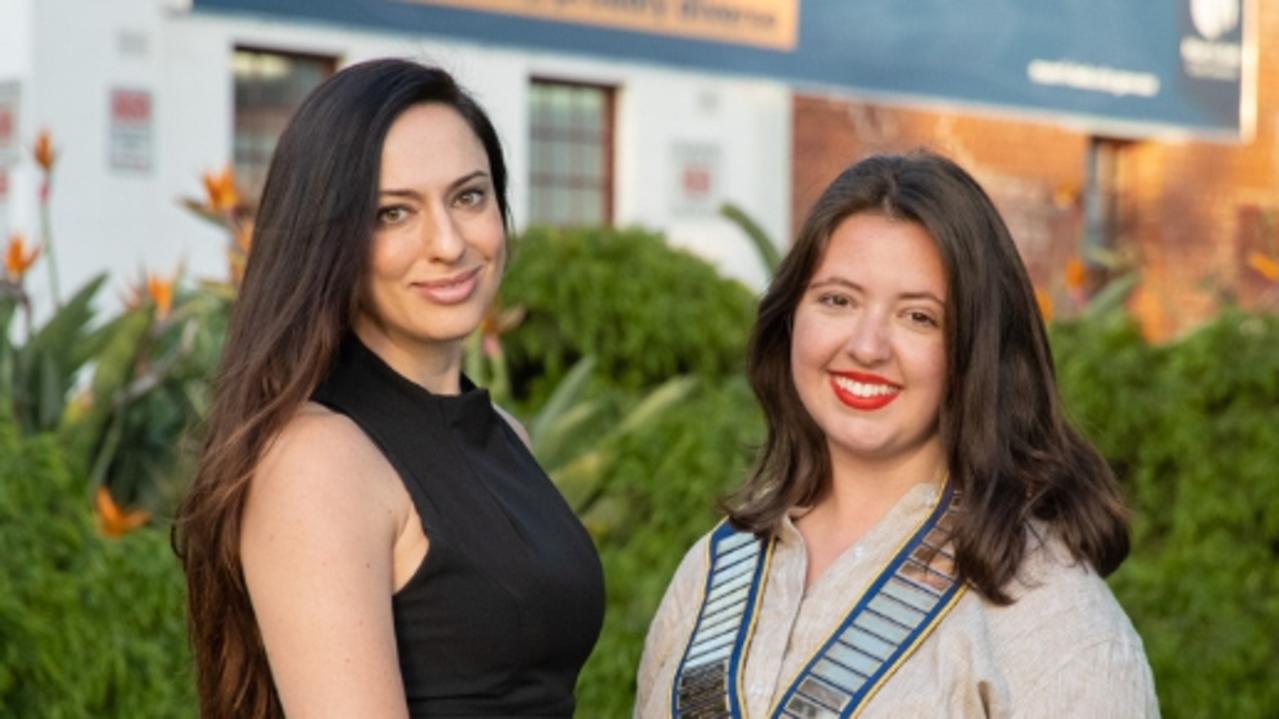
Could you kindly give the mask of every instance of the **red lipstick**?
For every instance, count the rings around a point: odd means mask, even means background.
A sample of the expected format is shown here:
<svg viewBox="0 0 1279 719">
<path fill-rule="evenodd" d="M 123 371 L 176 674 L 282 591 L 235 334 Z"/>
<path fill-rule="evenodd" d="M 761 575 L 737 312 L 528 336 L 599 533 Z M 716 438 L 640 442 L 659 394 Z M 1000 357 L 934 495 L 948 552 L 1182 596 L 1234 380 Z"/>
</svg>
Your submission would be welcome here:
<svg viewBox="0 0 1279 719">
<path fill-rule="evenodd" d="M 902 389 L 901 385 L 874 374 L 849 371 L 831 372 L 831 386 L 838 399 L 847 406 L 860 411 L 874 411 L 886 406 L 896 399 Z"/>
</svg>

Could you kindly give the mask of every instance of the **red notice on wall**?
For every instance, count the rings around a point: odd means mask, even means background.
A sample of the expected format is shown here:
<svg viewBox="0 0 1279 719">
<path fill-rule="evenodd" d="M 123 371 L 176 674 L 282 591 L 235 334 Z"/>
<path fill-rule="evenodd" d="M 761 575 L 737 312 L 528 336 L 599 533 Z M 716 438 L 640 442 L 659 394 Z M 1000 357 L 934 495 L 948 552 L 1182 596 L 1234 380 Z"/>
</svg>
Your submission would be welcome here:
<svg viewBox="0 0 1279 719">
<path fill-rule="evenodd" d="M 19 141 L 19 84 L 15 81 L 0 82 L 0 167 L 10 166 L 17 163 L 20 156 Z"/>
<path fill-rule="evenodd" d="M 715 214 L 718 210 L 721 192 L 719 185 L 720 148 L 716 144 L 691 142 L 676 142 L 671 147 L 672 166 L 676 176 L 673 184 L 672 211 L 677 214 L 686 216 L 697 215 L 706 216 Z"/>
<path fill-rule="evenodd" d="M 150 171 L 152 163 L 153 116 L 151 94 L 148 90 L 114 88 L 110 93 L 110 114 L 109 143 L 110 165 L 113 170 Z"/>
</svg>

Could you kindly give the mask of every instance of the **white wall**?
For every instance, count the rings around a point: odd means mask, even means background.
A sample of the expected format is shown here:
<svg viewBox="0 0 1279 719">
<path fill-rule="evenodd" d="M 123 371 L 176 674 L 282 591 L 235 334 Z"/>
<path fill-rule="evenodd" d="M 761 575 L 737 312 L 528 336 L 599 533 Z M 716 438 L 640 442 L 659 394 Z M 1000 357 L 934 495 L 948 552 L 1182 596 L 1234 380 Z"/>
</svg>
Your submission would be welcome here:
<svg viewBox="0 0 1279 719">
<path fill-rule="evenodd" d="M 32 44 L 33 27 L 32 6 L 35 0 L 0 0 L 0 82 L 14 82 L 18 84 L 19 106 L 13 129 L 17 156 L 14 163 L 0 167 L 8 176 L 8 198 L 0 198 L 0 241 L 7 241 L 10 232 L 21 230 L 29 239 L 34 233 L 34 202 L 23 202 L 22 198 L 34 198 L 36 190 L 36 176 L 27 149 L 34 135 L 30 96 L 33 55 Z"/>
<path fill-rule="evenodd" d="M 34 58 L 30 97 L 35 127 L 50 130 L 58 153 L 51 195 L 53 241 L 61 277 L 61 294 L 64 299 L 89 277 L 106 269 L 113 273 L 110 289 L 98 295 L 102 301 L 112 302 L 144 267 L 169 271 L 184 253 L 183 243 L 172 236 L 177 211 L 173 207 L 174 188 L 166 182 L 167 138 L 162 131 L 169 124 L 182 121 L 182 113 L 161 90 L 165 58 L 163 45 L 165 17 L 162 0 L 115 0 L 109 4 L 79 0 L 39 0 L 34 6 Z M 151 167 L 148 171 L 112 169 L 109 162 L 110 92 L 116 88 L 150 91 L 152 104 Z M 28 278 L 37 308 L 43 312 L 49 308 L 47 273 L 43 267 Z"/>
<path fill-rule="evenodd" d="M 0 0 L 0 39 L 0 73 L 7 75 L 24 72 L 29 68 L 30 60 L 29 55 L 31 47 L 30 36 L 32 29 L 31 11 L 34 0 Z"/>
<path fill-rule="evenodd" d="M 531 75 L 603 83 L 619 87 L 615 214 L 618 224 L 637 224 L 666 231 L 673 244 L 694 249 L 731 275 L 759 288 L 765 276 L 751 247 L 735 228 L 710 212 L 681 210 L 671 188 L 676 179 L 674 145 L 692 142 L 718 149 L 715 196 L 744 206 L 779 243 L 789 228 L 790 180 L 790 94 L 784 86 L 626 62 L 574 57 L 408 34 L 376 32 L 239 14 L 191 13 L 183 0 L 39 0 L 34 10 L 34 120 L 52 130 L 61 152 L 53 197 L 55 236 L 64 294 L 93 274 L 109 268 L 114 288 L 121 289 L 144 268 L 169 273 L 180 261 L 196 276 L 225 276 L 225 237 L 175 205 L 178 196 L 202 197 L 201 172 L 219 169 L 230 161 L 233 111 L 231 57 L 236 45 L 335 56 L 343 64 L 380 56 L 401 56 L 439 65 L 454 73 L 489 111 L 506 147 L 516 225 L 522 226 L 528 214 L 527 88 Z M 151 90 L 153 103 L 152 170 L 143 173 L 109 168 L 109 93 L 112 86 Z M 22 13 L 26 0 L 0 0 L 0 26 Z M 32 287 L 42 303 L 43 273 L 36 273 Z M 7 50 L 0 54 L 0 76 L 9 60 Z"/>
<path fill-rule="evenodd" d="M 784 245 L 789 226 L 790 186 L 790 95 L 787 89 L 774 83 L 736 81 L 686 74 L 651 72 L 632 78 L 624 94 L 621 185 L 627 189 L 619 199 L 619 221 L 660 226 L 668 232 L 668 241 L 707 257 L 725 273 L 760 289 L 768 279 L 754 249 L 735 226 L 717 216 L 719 202 L 728 200 L 745 210 L 778 243 Z M 712 182 L 714 201 L 687 210 L 676 200 L 678 177 L 676 146 L 691 146 L 713 150 L 716 161 Z"/>
</svg>

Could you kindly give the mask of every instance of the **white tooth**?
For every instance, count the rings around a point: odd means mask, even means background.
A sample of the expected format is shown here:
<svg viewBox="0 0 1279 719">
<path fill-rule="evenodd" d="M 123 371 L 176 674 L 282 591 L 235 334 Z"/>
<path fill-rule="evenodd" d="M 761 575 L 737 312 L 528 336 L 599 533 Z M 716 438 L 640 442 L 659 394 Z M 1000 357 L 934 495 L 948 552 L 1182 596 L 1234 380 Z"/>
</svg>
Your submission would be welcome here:
<svg viewBox="0 0 1279 719">
<path fill-rule="evenodd" d="M 877 384 L 867 384 L 858 382 L 838 375 L 835 379 L 839 386 L 855 396 L 863 398 L 867 398 L 892 394 L 895 390 L 891 387 L 887 385 Z"/>
</svg>

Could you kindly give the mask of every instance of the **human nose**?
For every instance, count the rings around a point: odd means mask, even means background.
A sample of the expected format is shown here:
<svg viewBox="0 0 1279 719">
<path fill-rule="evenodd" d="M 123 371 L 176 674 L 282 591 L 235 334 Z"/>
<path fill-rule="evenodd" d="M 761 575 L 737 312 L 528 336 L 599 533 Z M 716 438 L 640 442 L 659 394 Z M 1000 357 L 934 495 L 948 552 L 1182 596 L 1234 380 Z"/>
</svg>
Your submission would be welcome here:
<svg viewBox="0 0 1279 719">
<path fill-rule="evenodd" d="M 891 344 L 889 338 L 888 318 L 876 312 L 863 312 L 855 320 L 844 349 L 855 361 L 864 366 L 872 366 L 887 360 L 891 354 Z"/>
<path fill-rule="evenodd" d="M 425 224 L 425 236 L 423 240 L 431 259 L 446 263 L 452 263 L 464 256 L 466 244 L 463 232 L 456 219 L 447 209 L 439 208 L 432 215 L 432 221 Z"/>
</svg>

